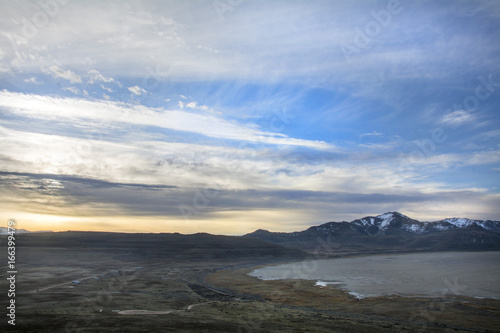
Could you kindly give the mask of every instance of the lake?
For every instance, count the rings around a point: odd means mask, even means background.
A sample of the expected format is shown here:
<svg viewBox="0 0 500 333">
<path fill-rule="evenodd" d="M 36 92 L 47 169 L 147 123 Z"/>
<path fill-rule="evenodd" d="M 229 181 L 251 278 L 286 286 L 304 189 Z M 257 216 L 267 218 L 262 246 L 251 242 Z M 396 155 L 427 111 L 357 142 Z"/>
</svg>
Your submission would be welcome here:
<svg viewBox="0 0 500 333">
<path fill-rule="evenodd" d="M 500 252 L 433 252 L 427 253 L 380 255 L 346 258 L 314 260 L 263 267 L 253 271 L 248 274 L 265 280 L 296 279 L 316 280 L 317 288 L 324 288 L 332 285 L 345 289 L 351 294 L 359 298 L 393 295 L 442 297 L 447 296 L 464 296 L 480 298 L 500 298 Z"/>
</svg>

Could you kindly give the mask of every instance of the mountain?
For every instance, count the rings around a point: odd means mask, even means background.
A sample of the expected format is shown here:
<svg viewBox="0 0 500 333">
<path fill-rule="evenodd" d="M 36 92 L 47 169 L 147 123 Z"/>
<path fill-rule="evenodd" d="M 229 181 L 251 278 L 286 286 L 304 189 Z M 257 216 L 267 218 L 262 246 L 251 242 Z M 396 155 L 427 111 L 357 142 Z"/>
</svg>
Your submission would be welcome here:
<svg viewBox="0 0 500 333">
<path fill-rule="evenodd" d="M 409 217 L 397 212 L 390 212 L 374 217 L 367 217 L 350 223 L 363 227 L 366 233 L 370 235 L 379 234 L 388 234 L 392 233 L 405 232 L 417 234 L 422 234 L 460 228 L 465 228 L 478 227 L 485 230 L 500 232 L 500 222 L 494 221 L 473 220 L 464 218 L 450 218 L 433 222 L 422 222 L 409 218 Z"/>
<path fill-rule="evenodd" d="M 8 233 L 8 228 L 6 227 L 0 227 L 0 235 L 7 235 Z M 15 229 L 15 233 L 17 234 L 26 233 L 30 233 L 30 231 L 23 229 Z M 44 231 L 38 231 L 41 232 L 46 232 Z"/>
<path fill-rule="evenodd" d="M 311 250 L 326 249 L 324 244 L 328 244 L 329 250 L 341 251 L 370 250 L 377 251 L 392 250 L 500 250 L 500 221 L 473 220 L 464 218 L 452 218 L 431 222 L 423 222 L 416 220 L 397 212 L 389 212 L 381 215 L 366 217 L 349 222 L 330 222 L 317 226 L 313 226 L 303 231 L 287 233 L 276 233 L 261 229 L 244 236 L 246 237 L 257 238 L 270 242 L 287 246 Z"/>
</svg>

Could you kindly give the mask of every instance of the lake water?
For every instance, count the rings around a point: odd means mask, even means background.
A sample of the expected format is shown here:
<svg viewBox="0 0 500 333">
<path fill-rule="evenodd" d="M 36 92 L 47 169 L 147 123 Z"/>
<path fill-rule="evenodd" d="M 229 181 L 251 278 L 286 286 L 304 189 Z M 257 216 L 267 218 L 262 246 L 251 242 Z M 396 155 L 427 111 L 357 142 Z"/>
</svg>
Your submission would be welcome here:
<svg viewBox="0 0 500 333">
<path fill-rule="evenodd" d="M 353 295 L 359 298 L 389 295 L 422 296 L 440 297 L 457 295 L 481 298 L 500 298 L 500 252 L 435 252 L 429 253 L 386 255 L 377 255 L 361 257 L 315 260 L 264 267 L 255 270 L 248 274 L 265 280 L 296 279 L 316 280 L 318 288 L 322 288 L 332 285 L 343 288 Z"/>
</svg>

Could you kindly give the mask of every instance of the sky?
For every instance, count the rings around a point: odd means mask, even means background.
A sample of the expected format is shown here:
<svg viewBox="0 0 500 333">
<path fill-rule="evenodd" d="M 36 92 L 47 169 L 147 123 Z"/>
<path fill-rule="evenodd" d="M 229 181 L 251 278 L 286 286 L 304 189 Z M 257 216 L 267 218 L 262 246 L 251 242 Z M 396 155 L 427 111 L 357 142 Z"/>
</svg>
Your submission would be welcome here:
<svg viewBox="0 0 500 333">
<path fill-rule="evenodd" d="M 131 232 L 206 232 L 238 236 L 259 229 L 291 232 L 330 221 L 347 221 L 395 210 L 425 222 L 451 217 L 500 220 L 500 42 L 500 1 L 377 1 L 317 0 L 79 1 L 71 0 L 12 1 L 0 0 L 0 220 L 16 219 L 18 228 L 32 230 L 81 230 Z"/>
</svg>

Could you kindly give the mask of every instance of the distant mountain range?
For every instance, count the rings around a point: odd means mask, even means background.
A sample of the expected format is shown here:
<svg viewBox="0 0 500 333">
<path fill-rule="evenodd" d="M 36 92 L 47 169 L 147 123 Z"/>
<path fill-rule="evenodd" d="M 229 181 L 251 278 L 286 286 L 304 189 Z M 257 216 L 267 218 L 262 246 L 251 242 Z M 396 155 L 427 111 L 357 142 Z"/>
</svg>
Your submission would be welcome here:
<svg viewBox="0 0 500 333">
<path fill-rule="evenodd" d="M 190 235 L 172 234 L 131 234 L 88 232 L 32 232 L 22 229 L 16 229 L 16 234 L 30 239 L 24 246 L 54 246 L 59 243 L 65 246 L 79 246 L 83 243 L 96 242 L 103 248 L 128 247 L 127 243 L 133 243 L 142 240 L 151 247 L 143 246 L 139 249 L 134 249 L 133 253 L 144 251 L 151 257 L 175 254 L 189 257 L 226 258 L 234 256 L 281 258 L 301 258 L 310 254 L 346 255 L 350 254 L 415 251 L 483 251 L 500 250 L 500 221 L 476 220 L 461 218 L 452 218 L 431 222 L 421 222 L 397 212 L 389 212 L 378 216 L 369 216 L 349 222 L 329 222 L 300 231 L 287 233 L 281 232 L 272 232 L 261 229 L 243 236 L 221 236 L 202 233 Z M 0 226 L 0 234 L 6 235 L 8 229 Z M 2 237 L 0 242 L 1 246 L 6 240 Z"/>
<path fill-rule="evenodd" d="M 26 233 L 37 233 L 48 232 L 52 232 L 50 231 L 34 231 L 34 232 L 23 229 L 15 229 L 15 233 L 17 234 Z M 0 235 L 4 235 L 8 234 L 8 228 L 6 227 L 0 227 Z"/>
<path fill-rule="evenodd" d="M 304 231 L 287 233 L 275 232 L 260 229 L 244 236 L 255 238 L 282 245 L 301 248 L 310 250 L 329 247 L 337 251 L 362 250 L 385 250 L 389 249 L 404 250 L 500 250 L 500 221 L 476 220 L 464 218 L 452 218 L 431 222 L 423 222 L 416 220 L 397 212 L 389 212 L 381 215 L 366 217 L 349 222 L 331 222 L 311 227 Z M 328 242 L 328 246 L 324 245 Z"/>
</svg>

